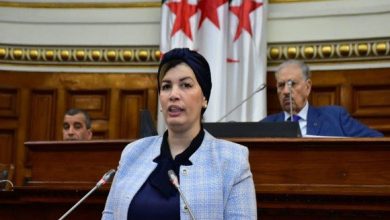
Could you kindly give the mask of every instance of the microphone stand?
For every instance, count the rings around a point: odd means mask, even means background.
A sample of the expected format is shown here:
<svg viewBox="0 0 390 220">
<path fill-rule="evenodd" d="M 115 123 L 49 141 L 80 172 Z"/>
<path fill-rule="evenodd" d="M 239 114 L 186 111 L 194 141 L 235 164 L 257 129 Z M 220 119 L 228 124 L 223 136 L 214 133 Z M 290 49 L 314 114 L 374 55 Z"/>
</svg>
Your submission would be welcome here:
<svg viewBox="0 0 390 220">
<path fill-rule="evenodd" d="M 244 103 L 252 97 L 257 93 L 261 91 L 266 88 L 266 84 L 263 84 L 261 85 L 245 99 L 242 101 L 227 113 L 222 117 L 218 120 L 215 122 L 220 122 L 238 108 Z"/>
<path fill-rule="evenodd" d="M 183 201 L 187 207 L 191 218 L 193 220 L 195 220 L 194 214 L 193 214 L 191 209 L 189 205 L 189 204 L 184 196 L 183 192 L 182 192 L 180 187 L 178 186 L 176 186 L 176 187 L 179 192 L 179 193 L 181 196 L 183 200 Z"/>
<path fill-rule="evenodd" d="M 288 86 L 289 91 L 289 95 L 290 111 L 290 121 L 293 122 L 293 112 L 292 97 L 292 80 L 288 80 L 287 84 Z"/>
<path fill-rule="evenodd" d="M 77 207 L 96 190 L 106 183 L 113 175 L 116 172 L 114 171 L 116 170 L 112 169 L 105 174 L 104 175 L 101 180 L 99 180 L 93 189 L 92 189 L 83 197 L 73 206 L 64 214 L 57 220 L 62 220 L 64 219 Z"/>
<path fill-rule="evenodd" d="M 178 191 L 180 196 L 183 200 L 183 201 L 189 212 L 189 214 L 192 220 L 196 220 L 195 219 L 194 215 L 190 207 L 188 202 L 187 202 L 186 198 L 181 190 L 180 186 L 178 182 L 178 179 L 174 171 L 173 170 L 169 170 L 168 173 L 169 178 L 171 182 L 175 187 Z"/>
<path fill-rule="evenodd" d="M 92 189 L 81 199 L 71 208 L 64 214 L 59 218 L 59 220 L 63 220 L 64 219 L 77 207 L 91 194 L 100 187 L 98 186 L 96 186 Z"/>
</svg>

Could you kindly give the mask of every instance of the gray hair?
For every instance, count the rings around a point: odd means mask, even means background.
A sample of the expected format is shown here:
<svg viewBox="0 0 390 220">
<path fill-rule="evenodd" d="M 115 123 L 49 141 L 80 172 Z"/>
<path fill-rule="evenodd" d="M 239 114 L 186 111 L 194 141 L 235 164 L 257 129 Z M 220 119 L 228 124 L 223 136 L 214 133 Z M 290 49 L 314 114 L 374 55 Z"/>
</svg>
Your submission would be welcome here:
<svg viewBox="0 0 390 220">
<path fill-rule="evenodd" d="M 91 119 L 89 115 L 86 111 L 80 109 L 72 108 L 68 110 L 65 114 L 65 115 L 69 115 L 72 116 L 80 113 L 84 115 L 86 126 L 87 129 L 90 129 L 91 127 L 91 123 L 92 125 Z"/>
<path fill-rule="evenodd" d="M 297 60 L 287 60 L 280 64 L 276 70 L 275 75 L 276 75 L 284 68 L 290 65 L 295 65 L 299 67 L 302 71 L 302 74 L 305 80 L 307 80 L 311 78 L 311 73 L 309 68 L 303 61 Z"/>
</svg>

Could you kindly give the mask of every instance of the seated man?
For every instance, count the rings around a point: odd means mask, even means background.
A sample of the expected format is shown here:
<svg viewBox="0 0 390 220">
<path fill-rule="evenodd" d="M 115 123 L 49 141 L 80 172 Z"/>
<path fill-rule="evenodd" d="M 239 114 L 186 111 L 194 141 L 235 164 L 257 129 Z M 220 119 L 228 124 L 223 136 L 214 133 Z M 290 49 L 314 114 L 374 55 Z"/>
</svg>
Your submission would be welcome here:
<svg viewBox="0 0 390 220">
<path fill-rule="evenodd" d="M 84 111 L 79 109 L 70 109 L 65 113 L 63 125 L 63 140 L 91 140 L 92 138 L 91 124 L 91 120 L 87 112 Z"/>
<path fill-rule="evenodd" d="M 275 75 L 277 86 L 277 91 L 281 107 L 285 111 L 280 113 L 268 116 L 261 121 L 268 122 L 274 122 L 291 121 L 290 112 L 293 114 L 293 121 L 298 121 L 300 126 L 302 135 L 335 136 L 358 137 L 382 137 L 383 134 L 375 130 L 369 128 L 355 119 L 354 120 L 344 108 L 337 106 L 314 107 L 309 105 L 308 100 L 311 90 L 312 83 L 310 77 L 310 71 L 308 66 L 302 62 L 297 60 L 288 60 L 280 65 L 275 73 Z M 291 91 L 291 104 L 290 101 L 290 89 Z"/>
</svg>

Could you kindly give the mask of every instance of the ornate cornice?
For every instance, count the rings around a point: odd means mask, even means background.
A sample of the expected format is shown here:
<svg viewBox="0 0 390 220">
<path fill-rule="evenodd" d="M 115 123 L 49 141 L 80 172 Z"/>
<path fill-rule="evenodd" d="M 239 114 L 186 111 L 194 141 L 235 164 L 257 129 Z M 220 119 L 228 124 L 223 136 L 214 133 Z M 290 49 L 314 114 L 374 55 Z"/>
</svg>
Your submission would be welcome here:
<svg viewBox="0 0 390 220">
<path fill-rule="evenodd" d="M 115 47 L 71 46 L 8 45 L 0 45 L 0 64 L 26 65 L 75 66 L 152 66 L 158 64 L 161 55 L 158 46 L 142 47 L 144 46 L 119 46 Z M 267 53 L 268 65 L 276 65 L 286 59 L 300 59 L 310 63 L 358 62 L 372 62 L 383 61 L 390 62 L 390 39 L 370 39 L 366 40 L 337 41 L 321 42 L 285 43 L 272 43 L 268 44 Z"/>
<path fill-rule="evenodd" d="M 287 59 L 298 59 L 313 63 L 347 62 L 378 61 L 384 61 L 382 60 L 390 61 L 390 39 L 369 39 L 367 40 L 336 41 L 322 42 L 286 43 L 274 43 L 268 44 L 267 53 L 268 64 L 271 65 L 279 63 Z"/>
<path fill-rule="evenodd" d="M 88 66 L 115 66 L 120 65 L 128 66 L 151 65 L 157 64 L 160 58 L 160 52 L 158 47 L 101 47 L 80 47 L 44 46 L 46 47 L 38 46 L 4 45 L 0 45 L 0 63 L 31 65 L 31 64 L 44 65 Z"/>
</svg>

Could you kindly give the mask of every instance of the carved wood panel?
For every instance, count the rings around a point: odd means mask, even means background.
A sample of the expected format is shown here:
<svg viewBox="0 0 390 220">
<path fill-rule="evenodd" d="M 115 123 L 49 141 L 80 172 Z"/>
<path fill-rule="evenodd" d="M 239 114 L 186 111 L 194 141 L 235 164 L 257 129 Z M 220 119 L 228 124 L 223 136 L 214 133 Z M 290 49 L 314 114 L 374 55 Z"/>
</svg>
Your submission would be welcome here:
<svg viewBox="0 0 390 220">
<path fill-rule="evenodd" d="M 15 152 L 15 146 L 14 148 L 15 140 L 15 131 L 12 129 L 0 129 L 0 163 L 5 164 L 10 164 L 14 163 L 13 158 L 14 160 Z"/>
<path fill-rule="evenodd" d="M 13 88 L 1 88 L 0 86 L 0 117 L 11 117 L 16 118 L 18 115 L 18 110 L 19 92 L 17 89 Z M 7 85 L 2 85 L 5 86 Z"/>
<path fill-rule="evenodd" d="M 30 93 L 30 99 L 31 101 L 30 106 L 30 110 L 28 113 L 30 119 L 36 119 L 34 120 L 29 120 L 29 130 L 27 140 L 55 140 L 55 131 L 56 125 L 55 121 L 56 101 L 56 92 L 53 88 L 52 90 L 32 90 Z"/>
<path fill-rule="evenodd" d="M 110 89 L 104 89 L 88 90 L 82 89 L 84 90 L 67 90 L 67 104 L 66 109 L 75 108 L 83 109 L 88 112 L 92 120 L 92 124 L 93 136 L 94 139 L 108 139 L 109 135 L 108 131 L 110 126 L 108 126 L 110 118 L 110 102 L 111 96 Z"/>
<path fill-rule="evenodd" d="M 340 105 L 340 91 L 339 87 L 335 86 L 321 87 L 319 86 L 315 88 L 312 88 L 312 93 L 309 100 L 310 103 L 315 106 L 334 105 Z"/>
<path fill-rule="evenodd" d="M 363 117 L 365 116 L 388 117 L 390 117 L 390 85 L 385 86 L 371 85 L 369 86 L 365 86 L 363 87 L 359 86 L 353 87 L 353 100 L 356 100 L 352 107 L 354 115 Z"/>
<path fill-rule="evenodd" d="M 124 90 L 121 91 L 120 100 L 121 105 L 119 115 L 121 115 L 120 120 L 120 124 L 121 130 L 119 138 L 135 138 L 139 136 L 139 123 L 133 123 L 139 121 L 140 109 L 146 109 L 147 98 L 146 100 L 147 91 L 138 91 Z"/>
</svg>

